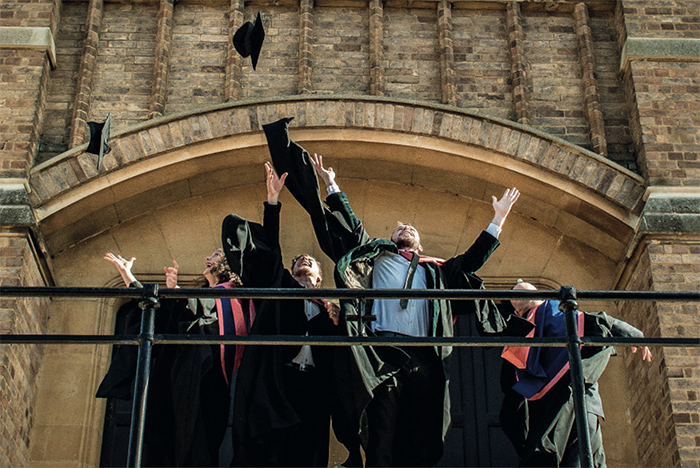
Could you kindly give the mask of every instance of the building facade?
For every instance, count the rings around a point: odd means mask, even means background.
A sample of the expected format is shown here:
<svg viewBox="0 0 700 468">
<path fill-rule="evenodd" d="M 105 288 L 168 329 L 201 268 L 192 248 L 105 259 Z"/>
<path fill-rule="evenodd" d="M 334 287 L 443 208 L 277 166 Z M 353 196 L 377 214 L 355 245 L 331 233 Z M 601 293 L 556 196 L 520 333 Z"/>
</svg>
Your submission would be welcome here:
<svg viewBox="0 0 700 468">
<path fill-rule="evenodd" d="M 265 190 L 262 163 L 269 158 L 261 125 L 285 117 L 294 117 L 290 132 L 297 143 L 323 156 L 338 172 L 340 182 L 372 236 L 388 236 L 398 219 L 418 226 L 428 254 L 447 258 L 465 249 L 491 219 L 491 197 L 514 185 L 523 193 L 504 229 L 501 246 L 481 272 L 489 287 L 507 288 L 519 277 L 554 287 L 574 284 L 578 289 L 692 291 L 700 290 L 700 9 L 696 0 L 483 1 L 351 0 L 116 0 L 3 0 L 0 11 L 0 286 L 119 286 L 120 280 L 102 257 L 107 251 L 138 257 L 135 272 L 143 281 L 162 281 L 162 267 L 175 259 L 193 279 L 202 268 L 201 260 L 220 244 L 220 219 L 232 212 L 253 220 L 261 220 Z M 109 363 L 110 347 L 95 345 L 0 345 L 0 466 L 92 466 L 99 465 L 106 404 L 93 395 Z M 698 466 L 700 462 L 700 348 L 655 348 L 651 366 L 624 348 L 604 377 L 601 391 L 608 414 L 603 429 L 610 466 Z M 1 297 L 0 334 L 112 334 L 116 301 Z M 628 302 L 580 304 L 585 310 L 605 310 L 656 337 L 700 337 L 700 303 Z M 284 192 L 282 234 L 285 257 L 306 251 L 322 258 L 303 210 Z M 267 35 L 256 71 L 232 49 L 232 32 L 260 11 Z M 97 168 L 97 157 L 86 152 L 88 121 L 100 121 L 112 117 L 111 151 Z M 450 450 L 486 451 L 488 431 L 470 434 L 457 427 Z M 454 458 L 470 464 L 495 464 L 493 453 Z M 462 382 L 459 399 L 478 383 Z M 464 416 L 472 401 L 464 396 Z"/>
</svg>

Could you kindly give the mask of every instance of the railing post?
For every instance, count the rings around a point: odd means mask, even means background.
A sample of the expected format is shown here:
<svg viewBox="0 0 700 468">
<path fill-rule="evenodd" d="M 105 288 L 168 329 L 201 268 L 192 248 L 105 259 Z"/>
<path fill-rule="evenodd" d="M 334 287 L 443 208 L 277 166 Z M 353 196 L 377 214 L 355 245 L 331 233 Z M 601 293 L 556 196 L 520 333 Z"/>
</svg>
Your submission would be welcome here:
<svg viewBox="0 0 700 468">
<path fill-rule="evenodd" d="M 143 298 L 138 305 L 142 310 L 142 317 L 140 333 L 138 338 L 139 344 L 138 357 L 134 387 L 134 391 L 127 462 L 127 467 L 140 467 L 142 462 L 142 454 L 148 390 L 150 378 L 151 358 L 154 335 L 155 314 L 160 305 L 158 298 L 158 284 L 145 284 L 143 292 Z"/>
<path fill-rule="evenodd" d="M 560 288 L 560 302 L 559 309 L 564 313 L 567 337 L 567 345 L 574 402 L 575 418 L 579 444 L 581 467 L 588 468 L 593 468 L 590 437 L 588 430 L 587 408 L 584 396 L 585 388 L 580 348 L 581 342 L 577 328 L 576 311 L 578 307 L 575 288 L 571 286 L 565 286 Z"/>
</svg>

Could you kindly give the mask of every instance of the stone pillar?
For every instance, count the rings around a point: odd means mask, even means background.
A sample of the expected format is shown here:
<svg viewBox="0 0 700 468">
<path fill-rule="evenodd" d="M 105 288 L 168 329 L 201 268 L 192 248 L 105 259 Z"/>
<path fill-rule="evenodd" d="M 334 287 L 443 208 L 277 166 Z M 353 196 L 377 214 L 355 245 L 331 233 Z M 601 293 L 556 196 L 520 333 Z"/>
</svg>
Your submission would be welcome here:
<svg viewBox="0 0 700 468">
<path fill-rule="evenodd" d="M 578 44 L 579 60 L 582 72 L 582 86 L 584 101 L 584 110 L 589 126 L 589 130 L 593 151 L 602 156 L 608 156 L 607 145 L 603 115 L 601 110 L 598 83 L 596 76 L 595 55 L 593 47 L 592 33 L 589 24 L 589 17 L 588 8 L 584 3 L 580 3 L 575 6 L 574 17 Z"/>
<path fill-rule="evenodd" d="M 242 63 L 241 58 L 236 51 L 233 45 L 233 37 L 236 31 L 241 27 L 244 22 L 244 0 L 231 0 L 229 11 L 229 30 L 225 82 L 225 102 L 240 100 L 242 91 L 241 89 Z"/>
<path fill-rule="evenodd" d="M 301 0 L 299 9 L 300 15 L 300 36 L 299 59 L 299 81 L 298 94 L 307 94 L 313 91 L 312 73 L 313 67 L 313 52 L 312 48 L 313 22 L 313 0 Z"/>
<path fill-rule="evenodd" d="M 648 186 L 646 201 L 628 263 L 619 283 L 621 289 L 700 291 L 700 156 L 700 39 L 698 35 L 698 5 L 696 0 L 623 0 L 618 5 L 616 17 L 622 54 L 620 76 L 624 84 L 631 117 L 630 127 L 642 171 Z M 656 351 L 655 361 L 650 367 L 630 358 L 633 373 L 632 414 L 638 446 L 640 466 L 699 466 L 698 437 L 700 430 L 700 348 L 667 347 Z M 658 303 L 622 304 L 626 319 L 640 325 L 647 336 L 676 337 L 699 337 L 700 303 Z"/>
<path fill-rule="evenodd" d="M 89 115 L 89 108 L 98 51 L 99 37 L 103 11 L 103 0 L 90 0 L 86 24 L 86 33 L 83 45 L 83 53 L 80 65 L 75 97 L 69 142 L 69 147 L 77 146 L 86 142 L 87 122 Z"/>
<path fill-rule="evenodd" d="M 383 43 L 383 0 L 371 0 L 369 6 L 369 45 L 370 95 L 380 96 L 384 95 Z"/>
<path fill-rule="evenodd" d="M 518 2 L 509 2 L 506 7 L 508 40 L 511 62 L 511 74 L 513 101 L 515 108 L 516 118 L 518 122 L 526 125 L 530 125 L 530 108 L 527 93 L 527 79 L 526 64 L 524 54 L 524 36 L 520 6 Z"/>
<path fill-rule="evenodd" d="M 172 26 L 174 7 L 174 0 L 160 0 L 160 4 L 158 22 L 154 67 L 154 74 L 148 118 L 151 119 L 163 116 L 165 108 L 167 93 L 167 85 L 169 61 L 172 42 Z"/>
<path fill-rule="evenodd" d="M 446 0 L 441 0 L 438 4 L 437 8 L 438 14 L 438 29 L 440 49 L 441 80 L 442 96 L 442 103 L 456 106 L 455 74 L 454 65 L 454 47 L 452 35 L 452 15 L 451 4 Z"/>
<path fill-rule="evenodd" d="M 5 0 L 0 18 L 0 100 L 3 104 L 0 108 L 0 286 L 44 286 L 48 281 L 36 238 L 35 222 L 27 180 L 38 151 L 38 143 L 45 111 L 45 101 L 50 68 L 57 66 L 53 34 L 58 14 L 58 3 L 51 1 L 28 2 Z M 41 347 L 34 345 L 3 345 L 0 340 L 0 450 L 0 466 L 29 466 L 31 457 L 31 431 L 35 416 L 34 411 L 37 391 L 36 376 L 42 357 Z M 44 333 L 48 299 L 16 298 L 2 297 L 0 301 L 0 334 L 31 334 Z"/>
</svg>

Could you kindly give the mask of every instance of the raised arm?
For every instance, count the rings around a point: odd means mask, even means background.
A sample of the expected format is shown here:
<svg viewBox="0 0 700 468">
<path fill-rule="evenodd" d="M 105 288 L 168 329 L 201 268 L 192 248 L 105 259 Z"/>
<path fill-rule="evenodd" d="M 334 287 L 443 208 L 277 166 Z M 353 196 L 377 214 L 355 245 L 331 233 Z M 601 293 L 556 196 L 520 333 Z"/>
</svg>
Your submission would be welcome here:
<svg viewBox="0 0 700 468">
<path fill-rule="evenodd" d="M 495 225 L 500 229 L 502 226 L 512 207 L 518 199 L 521 193 L 514 187 L 506 190 L 500 200 L 493 196 L 492 197 L 492 204 L 495 214 L 491 223 Z"/>
<path fill-rule="evenodd" d="M 287 178 L 288 173 L 284 173 L 280 178 L 276 173 L 270 162 L 266 162 L 265 165 L 266 173 L 267 201 L 269 205 L 277 205 L 280 192 L 284 186 L 285 179 Z"/>
<path fill-rule="evenodd" d="M 131 257 L 128 261 L 119 255 L 115 255 L 111 253 L 107 253 L 104 257 L 104 259 L 115 265 L 122 278 L 124 282 L 127 287 L 131 284 L 137 282 L 137 280 L 131 271 L 133 264 L 136 259 L 135 257 Z"/>
<path fill-rule="evenodd" d="M 332 167 L 324 168 L 323 164 L 322 155 L 314 154 L 312 160 L 313 165 L 315 170 L 318 175 L 324 182 L 326 186 L 327 191 L 329 195 L 341 191 L 335 181 L 336 176 L 334 171 Z"/>
</svg>

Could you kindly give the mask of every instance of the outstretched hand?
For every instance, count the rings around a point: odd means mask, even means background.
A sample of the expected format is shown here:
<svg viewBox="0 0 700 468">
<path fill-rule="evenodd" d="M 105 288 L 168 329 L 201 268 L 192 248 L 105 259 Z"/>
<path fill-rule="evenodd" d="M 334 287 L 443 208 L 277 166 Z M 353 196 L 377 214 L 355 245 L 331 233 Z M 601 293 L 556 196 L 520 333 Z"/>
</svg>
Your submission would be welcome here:
<svg viewBox="0 0 700 468">
<path fill-rule="evenodd" d="M 322 156 L 314 153 L 312 160 L 312 162 L 317 173 L 324 181 L 327 187 L 335 184 L 335 173 L 332 167 L 324 168 L 322 158 Z"/>
<path fill-rule="evenodd" d="M 268 204 L 272 205 L 276 205 L 278 201 L 279 195 L 284 185 L 285 180 L 289 173 L 285 173 L 280 177 L 278 177 L 270 162 L 266 162 L 265 167 L 267 176 L 266 181 Z"/>
<path fill-rule="evenodd" d="M 652 360 L 652 354 L 650 350 L 647 346 L 641 347 L 642 351 L 642 360 L 644 361 L 651 362 Z M 637 352 L 637 347 L 632 347 L 632 352 L 635 353 Z"/>
<path fill-rule="evenodd" d="M 500 200 L 496 199 L 496 197 L 492 195 L 492 203 L 495 213 L 494 218 L 492 222 L 500 227 L 503 223 L 508 215 L 512 207 L 520 196 L 520 192 L 514 187 L 506 190 Z"/>
<path fill-rule="evenodd" d="M 115 255 L 111 253 L 107 253 L 104 257 L 104 259 L 115 265 L 122 278 L 127 286 L 132 283 L 136 281 L 136 279 L 131 271 L 133 264 L 136 259 L 135 257 L 132 257 L 128 260 L 119 255 Z"/>
<path fill-rule="evenodd" d="M 176 261 L 173 259 L 173 267 L 164 267 L 166 278 L 166 288 L 177 288 L 177 278 L 179 267 Z"/>
</svg>

